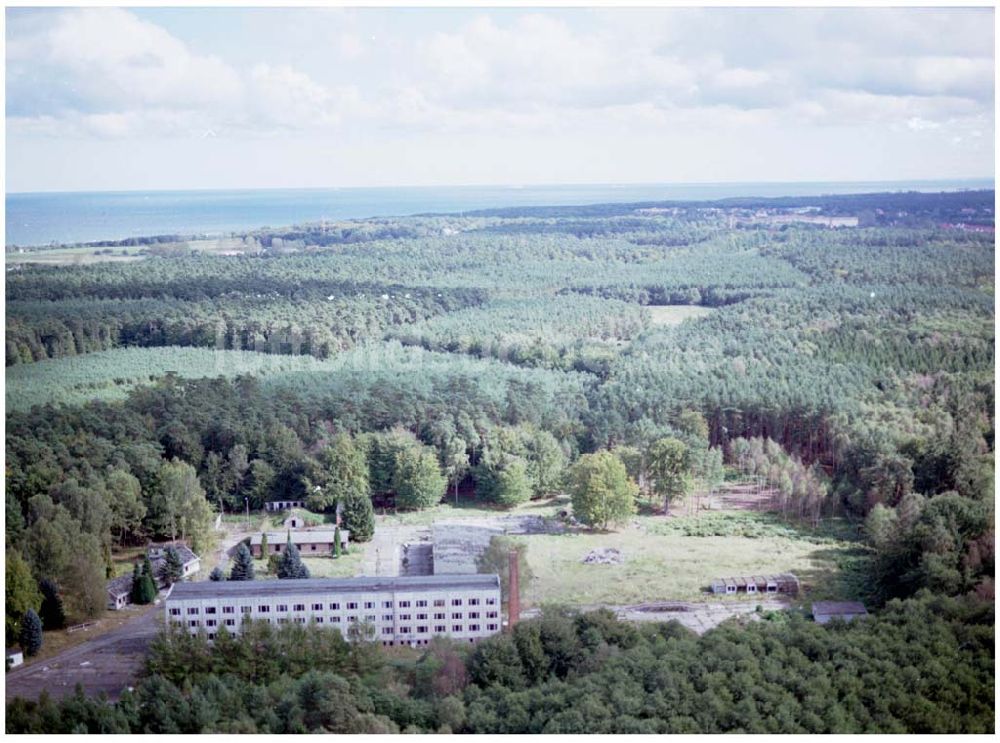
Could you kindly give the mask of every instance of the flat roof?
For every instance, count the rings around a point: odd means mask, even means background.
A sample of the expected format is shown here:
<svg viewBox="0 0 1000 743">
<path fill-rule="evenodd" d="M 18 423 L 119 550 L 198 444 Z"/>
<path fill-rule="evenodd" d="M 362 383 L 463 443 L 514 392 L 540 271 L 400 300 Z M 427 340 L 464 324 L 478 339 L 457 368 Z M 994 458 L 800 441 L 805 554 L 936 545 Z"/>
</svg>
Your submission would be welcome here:
<svg viewBox="0 0 1000 743">
<path fill-rule="evenodd" d="M 393 591 L 429 590 L 451 588 L 460 589 L 464 588 L 480 590 L 499 589 L 499 577 L 495 574 L 476 574 L 472 575 L 446 575 L 375 577 L 292 579 L 277 579 L 246 581 L 213 581 L 183 582 L 175 584 L 168 600 L 196 599 L 218 597 L 256 597 L 330 592 L 355 593 Z"/>
</svg>

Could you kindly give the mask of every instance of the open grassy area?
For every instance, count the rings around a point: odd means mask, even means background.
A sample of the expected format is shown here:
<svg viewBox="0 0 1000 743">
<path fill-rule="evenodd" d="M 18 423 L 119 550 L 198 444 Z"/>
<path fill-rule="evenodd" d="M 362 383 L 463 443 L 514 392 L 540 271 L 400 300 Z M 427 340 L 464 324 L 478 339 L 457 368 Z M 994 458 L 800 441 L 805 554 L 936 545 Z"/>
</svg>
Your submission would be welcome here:
<svg viewBox="0 0 1000 743">
<path fill-rule="evenodd" d="M 22 253 L 12 252 L 6 252 L 6 261 L 7 265 L 30 263 L 42 265 L 86 265 L 101 262 L 125 262 L 139 260 L 144 256 L 138 254 L 144 246 L 111 247 L 111 252 L 106 252 L 107 248 L 89 247 L 63 247 L 48 249 L 26 251 Z"/>
<path fill-rule="evenodd" d="M 707 315 L 714 311 L 710 308 L 696 305 L 667 305 L 663 306 L 649 306 L 645 308 L 649 313 L 652 326 L 671 326 L 676 325 L 689 318 L 699 318 Z"/>
<path fill-rule="evenodd" d="M 707 588 L 713 579 L 721 577 L 792 572 L 799 576 L 807 598 L 851 598 L 859 595 L 859 573 L 863 573 L 867 553 L 856 542 L 809 530 L 801 531 L 777 523 L 770 514 L 737 514 L 729 525 L 706 528 L 700 537 L 695 518 L 666 520 L 658 516 L 639 517 L 619 532 L 520 536 L 528 545 L 528 560 L 536 579 L 526 589 L 526 602 L 531 605 L 547 603 L 627 605 L 659 600 L 694 600 L 708 598 Z M 619 565 L 586 565 L 581 562 L 590 551 L 604 546 L 621 550 L 625 561 Z"/>
<path fill-rule="evenodd" d="M 457 506 L 450 495 L 445 501 L 434 507 L 420 511 L 391 513 L 376 509 L 376 524 L 381 525 L 396 526 L 400 525 L 411 526 L 429 525 L 436 521 L 448 519 L 482 519 L 495 518 L 513 515 L 534 515 L 544 517 L 553 517 L 561 509 L 569 508 L 569 496 L 560 496 L 528 502 L 511 509 L 505 509 L 490 506 L 466 496 L 461 496 Z"/>
</svg>

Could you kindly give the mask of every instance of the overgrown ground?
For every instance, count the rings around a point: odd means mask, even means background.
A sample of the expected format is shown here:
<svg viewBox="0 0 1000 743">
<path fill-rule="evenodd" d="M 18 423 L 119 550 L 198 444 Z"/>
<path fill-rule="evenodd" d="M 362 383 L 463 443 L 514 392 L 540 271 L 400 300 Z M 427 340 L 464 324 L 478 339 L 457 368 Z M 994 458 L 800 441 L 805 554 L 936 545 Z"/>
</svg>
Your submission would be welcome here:
<svg viewBox="0 0 1000 743">
<path fill-rule="evenodd" d="M 712 308 L 696 305 L 666 305 L 664 306 L 648 306 L 644 308 L 649 312 L 651 324 L 655 326 L 669 326 L 676 325 L 687 319 L 703 317 L 712 313 Z"/>
<path fill-rule="evenodd" d="M 627 605 L 660 600 L 695 600 L 709 598 L 708 587 L 714 578 L 745 575 L 794 572 L 803 583 L 803 598 L 858 598 L 862 593 L 866 550 L 851 538 L 849 525 L 834 521 L 819 530 L 800 529 L 784 523 L 772 514 L 734 512 L 666 519 L 660 515 L 637 516 L 630 525 L 616 532 L 600 533 L 583 532 L 519 537 L 528 545 L 527 559 L 535 577 L 526 590 L 526 604 L 535 606 L 546 603 Z M 581 561 L 592 549 L 617 548 L 625 555 L 621 565 L 585 565 Z"/>
</svg>

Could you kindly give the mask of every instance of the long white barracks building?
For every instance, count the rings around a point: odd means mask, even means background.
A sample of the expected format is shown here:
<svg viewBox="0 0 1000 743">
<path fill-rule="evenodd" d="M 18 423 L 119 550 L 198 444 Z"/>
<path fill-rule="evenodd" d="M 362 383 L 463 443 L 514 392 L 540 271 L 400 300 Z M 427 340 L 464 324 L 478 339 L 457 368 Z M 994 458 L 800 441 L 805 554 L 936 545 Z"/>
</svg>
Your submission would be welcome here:
<svg viewBox="0 0 1000 743">
<path fill-rule="evenodd" d="M 166 620 L 195 634 L 203 630 L 211 640 L 222 626 L 230 633 L 239 633 L 244 618 L 267 621 L 273 624 L 314 622 L 321 626 L 338 628 L 345 637 L 353 624 L 374 627 L 375 640 L 387 645 L 422 645 L 438 634 L 472 642 L 499 632 L 501 599 L 499 577 L 495 574 L 394 577 L 364 577 L 340 579 L 299 579 L 176 583 L 165 603 Z"/>
</svg>

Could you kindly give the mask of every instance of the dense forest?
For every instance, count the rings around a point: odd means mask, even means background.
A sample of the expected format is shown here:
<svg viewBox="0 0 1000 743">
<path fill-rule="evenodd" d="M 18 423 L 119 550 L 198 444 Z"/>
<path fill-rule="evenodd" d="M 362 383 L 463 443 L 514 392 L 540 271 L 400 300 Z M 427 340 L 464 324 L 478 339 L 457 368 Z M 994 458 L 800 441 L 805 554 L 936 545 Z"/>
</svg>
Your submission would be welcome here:
<svg viewBox="0 0 1000 743">
<path fill-rule="evenodd" d="M 8 733 L 388 733 L 392 732 L 525 733 L 988 733 L 994 729 L 993 696 L 982 691 L 993 687 L 993 611 L 991 605 L 927 596 L 890 603 L 875 621 L 822 627 L 797 614 L 776 614 L 744 626 L 726 625 L 700 638 L 676 623 L 631 625 L 616 621 L 609 611 L 578 614 L 552 608 L 540 619 L 517 624 L 512 633 L 485 640 L 474 649 L 437 639 L 423 652 L 390 654 L 364 642 L 349 645 L 337 632 L 314 627 L 258 625 L 236 640 L 223 632 L 212 646 L 202 637 L 167 635 L 154 646 L 143 680 L 114 704 L 77 695 L 55 704 L 45 695 L 38 703 L 17 700 L 6 708 Z"/>
<path fill-rule="evenodd" d="M 236 257 L 179 252 L 128 262 L 7 270 L 8 397 L 37 364 L 49 404 L 8 407 L 6 434 L 6 538 L 8 586 L 54 581 L 74 619 L 99 614 L 111 551 L 155 537 L 184 537 L 197 548 L 209 542 L 212 513 L 318 492 L 350 492 L 361 518 L 373 502 L 412 510 L 435 505 L 450 489 L 502 508 L 567 488 L 582 456 L 610 450 L 651 499 L 682 498 L 693 482 L 714 483 L 724 466 L 780 490 L 783 514 L 813 523 L 837 514 L 857 524 L 874 558 L 870 593 L 884 609 L 873 623 L 826 632 L 794 618 L 718 630 L 698 639 L 670 627 L 629 628 L 599 617 L 548 618 L 455 661 L 443 645 L 412 665 L 337 646 L 323 649 L 330 662 L 257 670 L 225 669 L 219 650 L 191 649 L 202 665 L 186 687 L 162 647 L 143 686 L 111 708 L 78 700 L 11 707 L 7 724 L 19 730 L 390 730 L 679 732 L 792 730 L 919 731 L 992 729 L 992 713 L 976 706 L 992 677 L 992 609 L 994 566 L 994 241 L 992 231 L 958 229 L 954 224 L 992 224 L 992 191 L 494 211 L 460 216 L 346 222 L 248 234 L 259 248 Z M 864 215 L 858 228 L 831 229 L 812 224 L 734 224 L 733 214 L 752 209 L 784 214 L 810 207 L 825 215 Z M 152 348 L 161 369 L 117 370 L 113 361 L 73 367 L 79 357 Z M 316 357 L 259 372 L 229 368 L 235 350 Z M 32 591 L 13 600 L 8 587 L 7 640 L 15 636 Z M 64 403 L 59 396 L 60 363 L 76 385 Z M 909 653 L 932 644 L 952 654 L 949 661 Z M 192 357 L 195 349 L 219 349 L 214 366 Z M 934 697 L 928 690 L 936 678 L 955 689 Z M 312 508 L 332 510 L 336 499 L 314 496 Z M 447 691 L 432 691 L 444 665 Z M 121 394 L 102 396 L 117 378 Z"/>
</svg>

